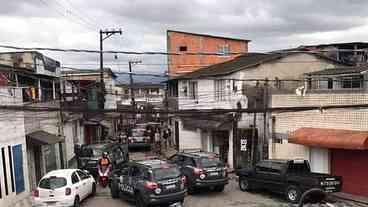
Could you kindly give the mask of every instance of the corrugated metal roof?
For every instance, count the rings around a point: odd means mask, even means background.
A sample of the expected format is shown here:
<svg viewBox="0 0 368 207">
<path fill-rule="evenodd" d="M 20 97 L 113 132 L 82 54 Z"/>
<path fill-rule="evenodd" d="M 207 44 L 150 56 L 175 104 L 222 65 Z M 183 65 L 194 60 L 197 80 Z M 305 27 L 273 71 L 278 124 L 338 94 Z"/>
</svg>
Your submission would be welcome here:
<svg viewBox="0 0 368 207">
<path fill-rule="evenodd" d="M 345 130 L 337 129 L 308 128 L 301 128 L 289 134 L 288 142 L 292 143 L 299 144 L 310 146 L 326 148 L 345 149 L 360 150 L 364 150 L 368 149 L 368 131 Z"/>
</svg>

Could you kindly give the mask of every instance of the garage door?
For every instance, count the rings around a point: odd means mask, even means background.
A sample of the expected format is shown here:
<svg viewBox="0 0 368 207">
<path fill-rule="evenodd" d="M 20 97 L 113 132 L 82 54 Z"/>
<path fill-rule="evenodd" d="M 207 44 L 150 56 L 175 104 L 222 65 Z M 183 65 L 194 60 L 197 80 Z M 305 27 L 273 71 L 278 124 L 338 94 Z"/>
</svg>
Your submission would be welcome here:
<svg viewBox="0 0 368 207">
<path fill-rule="evenodd" d="M 368 150 L 343 150 L 337 149 L 339 150 L 331 150 L 331 168 L 332 174 L 342 176 L 343 178 L 343 187 L 342 191 L 348 193 L 365 196 L 368 196 L 368 179 L 366 179 L 367 174 L 368 170 Z"/>
</svg>

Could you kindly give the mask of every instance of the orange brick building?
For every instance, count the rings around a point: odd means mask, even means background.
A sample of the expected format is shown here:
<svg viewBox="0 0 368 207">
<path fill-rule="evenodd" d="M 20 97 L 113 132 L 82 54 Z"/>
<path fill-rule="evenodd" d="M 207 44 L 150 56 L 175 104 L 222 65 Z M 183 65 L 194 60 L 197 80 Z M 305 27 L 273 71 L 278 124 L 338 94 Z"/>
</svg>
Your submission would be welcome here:
<svg viewBox="0 0 368 207">
<path fill-rule="evenodd" d="M 227 61 L 237 56 L 229 53 L 248 53 L 248 44 L 251 40 L 215 36 L 204 34 L 198 34 L 179 31 L 167 30 L 167 52 L 172 53 L 220 53 L 225 55 L 177 55 L 179 56 L 174 55 L 168 56 L 168 72 L 170 76 L 176 76 L 184 73 L 191 72 L 202 67 Z"/>
</svg>

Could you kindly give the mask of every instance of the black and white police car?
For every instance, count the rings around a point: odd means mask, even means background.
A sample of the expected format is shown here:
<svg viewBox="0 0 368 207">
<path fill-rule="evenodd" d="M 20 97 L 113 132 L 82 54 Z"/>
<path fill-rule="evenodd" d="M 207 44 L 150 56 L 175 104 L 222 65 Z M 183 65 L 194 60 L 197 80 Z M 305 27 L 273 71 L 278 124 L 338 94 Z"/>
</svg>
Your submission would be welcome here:
<svg viewBox="0 0 368 207">
<path fill-rule="evenodd" d="M 111 183 L 110 188 L 112 197 L 117 198 L 121 197 L 136 202 L 137 207 L 142 207 L 154 205 L 165 206 L 163 205 L 174 206 L 182 206 L 186 193 L 186 177 L 182 175 L 180 171 L 176 165 L 168 163 L 164 161 L 155 159 L 156 160 L 151 160 L 132 162 L 127 163 L 125 166 L 119 169 L 115 169 L 111 174 Z"/>
</svg>

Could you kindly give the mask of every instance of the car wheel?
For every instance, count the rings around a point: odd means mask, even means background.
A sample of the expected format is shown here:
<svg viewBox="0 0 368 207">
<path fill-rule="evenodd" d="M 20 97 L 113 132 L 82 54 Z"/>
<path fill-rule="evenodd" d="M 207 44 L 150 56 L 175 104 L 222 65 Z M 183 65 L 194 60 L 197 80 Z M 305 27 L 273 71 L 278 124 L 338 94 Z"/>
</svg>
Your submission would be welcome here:
<svg viewBox="0 0 368 207">
<path fill-rule="evenodd" d="M 299 200 L 301 195 L 301 192 L 298 187 L 294 186 L 289 186 L 286 191 L 286 197 L 287 201 L 291 202 L 292 203 L 298 203 Z"/>
<path fill-rule="evenodd" d="M 251 188 L 250 183 L 248 179 L 244 177 L 239 177 L 239 187 L 241 191 L 251 191 Z"/>
<path fill-rule="evenodd" d="M 76 196 L 74 200 L 74 204 L 73 207 L 80 207 L 80 201 L 79 196 Z"/>
<path fill-rule="evenodd" d="M 117 181 L 113 181 L 110 188 L 111 195 L 113 199 L 115 199 L 119 198 L 119 191 L 118 186 L 116 182 Z"/>
<path fill-rule="evenodd" d="M 146 207 L 149 206 L 145 203 L 141 194 L 137 194 L 136 199 L 136 206 L 139 207 Z"/>
<path fill-rule="evenodd" d="M 188 194 L 192 195 L 196 193 L 196 190 L 194 186 L 190 184 L 188 186 Z"/>
<path fill-rule="evenodd" d="M 223 192 L 225 187 L 226 186 L 222 185 L 220 186 L 216 186 L 214 189 L 214 191 L 219 192 Z"/>
<path fill-rule="evenodd" d="M 96 184 L 94 183 L 93 182 L 92 189 L 90 196 L 92 197 L 96 195 Z"/>
</svg>

